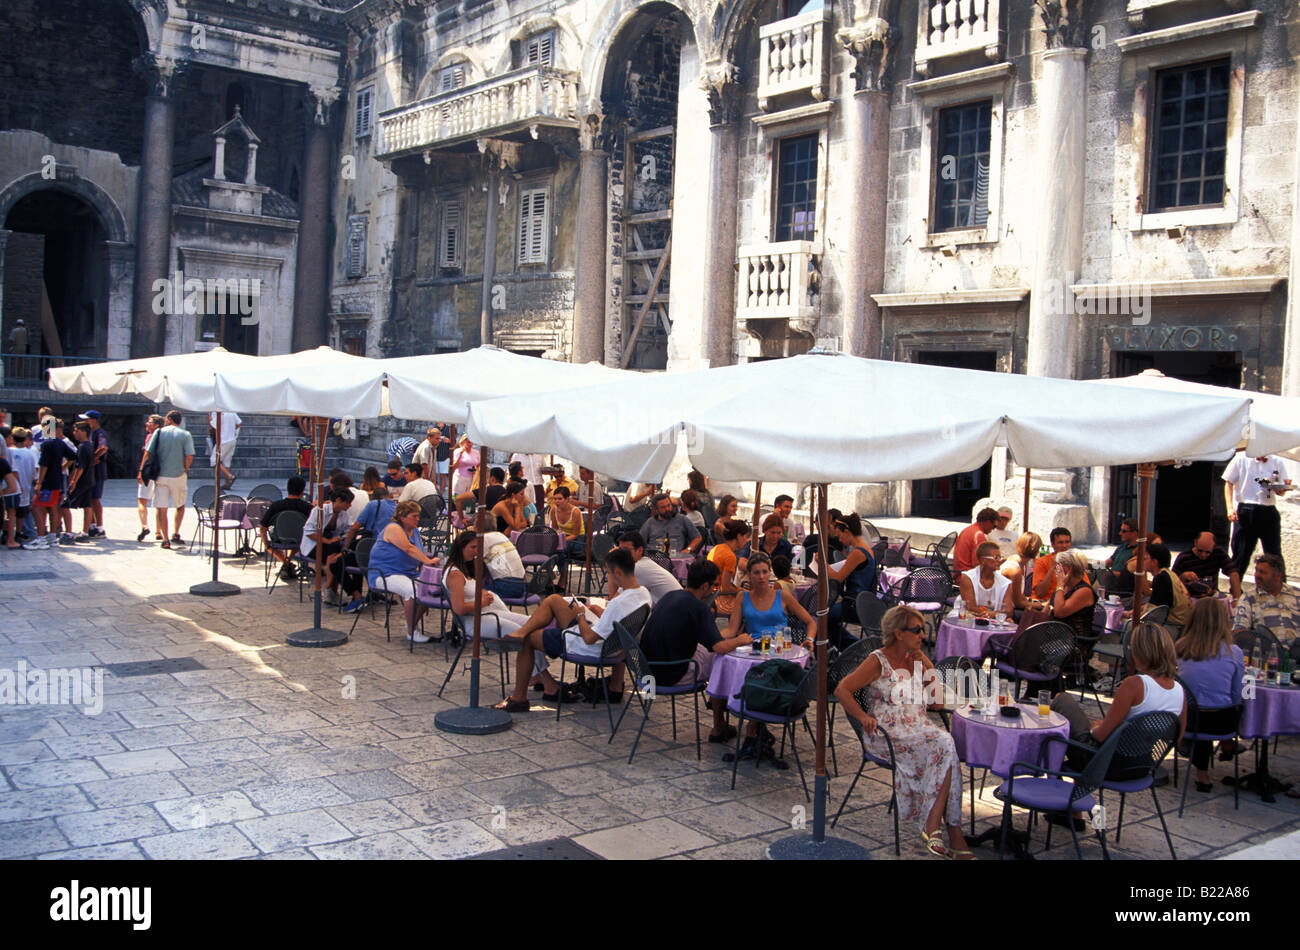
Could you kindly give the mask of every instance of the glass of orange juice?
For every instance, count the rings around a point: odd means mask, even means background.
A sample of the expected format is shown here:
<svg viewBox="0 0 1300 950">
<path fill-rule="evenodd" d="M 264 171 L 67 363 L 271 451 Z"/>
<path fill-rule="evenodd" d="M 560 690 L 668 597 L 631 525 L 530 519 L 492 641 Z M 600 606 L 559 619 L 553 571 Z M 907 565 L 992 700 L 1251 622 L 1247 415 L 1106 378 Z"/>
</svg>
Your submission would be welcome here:
<svg viewBox="0 0 1300 950">
<path fill-rule="evenodd" d="M 1041 690 L 1038 694 L 1038 714 L 1040 718 L 1046 718 L 1050 715 L 1051 709 L 1050 703 L 1051 701 L 1051 695 L 1049 690 Z"/>
</svg>

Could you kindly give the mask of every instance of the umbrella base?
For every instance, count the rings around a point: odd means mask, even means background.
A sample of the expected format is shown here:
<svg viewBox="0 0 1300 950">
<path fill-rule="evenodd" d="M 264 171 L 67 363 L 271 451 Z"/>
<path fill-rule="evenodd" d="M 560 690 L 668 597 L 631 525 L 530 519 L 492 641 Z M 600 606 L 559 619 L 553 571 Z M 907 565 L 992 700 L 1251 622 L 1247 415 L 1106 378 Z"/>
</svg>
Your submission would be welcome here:
<svg viewBox="0 0 1300 950">
<path fill-rule="evenodd" d="M 870 858 L 870 851 L 849 841 L 828 836 L 821 842 L 815 841 L 812 834 L 791 836 L 772 843 L 767 850 L 766 855 L 769 860 L 795 861 L 816 860 L 866 860 Z"/>
<path fill-rule="evenodd" d="M 440 711 L 435 717 L 435 726 L 441 731 L 457 734 L 470 735 L 486 735 L 504 731 L 512 726 L 512 717 L 510 713 L 490 707 L 464 707 Z"/>
<path fill-rule="evenodd" d="M 313 627 L 293 632 L 286 636 L 286 643 L 291 646 L 310 648 L 319 648 L 339 646 L 348 641 L 348 635 L 342 632 L 318 627 Z"/>
<path fill-rule="evenodd" d="M 194 585 L 189 588 L 189 593 L 197 596 L 220 597 L 240 594 L 243 590 L 237 585 L 219 581 L 209 581 Z"/>
</svg>

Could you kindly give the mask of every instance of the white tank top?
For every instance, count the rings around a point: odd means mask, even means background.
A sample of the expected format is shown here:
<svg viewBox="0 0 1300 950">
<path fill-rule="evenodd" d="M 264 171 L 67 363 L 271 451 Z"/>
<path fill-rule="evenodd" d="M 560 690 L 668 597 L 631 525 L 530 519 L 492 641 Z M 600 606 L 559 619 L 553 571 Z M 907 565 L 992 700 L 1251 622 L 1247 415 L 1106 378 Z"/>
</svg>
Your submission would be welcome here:
<svg viewBox="0 0 1300 950">
<path fill-rule="evenodd" d="M 975 603 L 967 606 L 976 607 L 984 607 L 995 610 L 1001 609 L 1011 581 L 1000 573 L 994 573 L 993 588 L 985 588 L 980 579 L 980 572 L 978 566 L 962 573 L 971 581 L 974 591 Z"/>
<path fill-rule="evenodd" d="M 1139 674 L 1144 688 L 1144 695 L 1142 701 L 1130 709 L 1126 719 L 1130 719 L 1150 712 L 1170 712 L 1176 716 L 1182 713 L 1184 705 L 1183 687 L 1176 681 L 1171 689 L 1165 689 L 1153 678 L 1145 674 Z"/>
</svg>

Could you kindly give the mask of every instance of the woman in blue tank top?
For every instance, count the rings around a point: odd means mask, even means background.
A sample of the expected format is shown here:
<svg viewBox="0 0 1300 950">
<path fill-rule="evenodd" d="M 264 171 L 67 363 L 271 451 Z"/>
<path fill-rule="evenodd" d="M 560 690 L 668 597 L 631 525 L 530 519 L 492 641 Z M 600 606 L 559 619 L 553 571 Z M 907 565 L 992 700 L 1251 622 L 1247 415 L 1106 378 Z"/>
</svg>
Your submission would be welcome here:
<svg viewBox="0 0 1300 950">
<path fill-rule="evenodd" d="M 369 561 L 368 582 L 373 590 L 381 590 L 402 597 L 407 629 L 407 639 L 425 643 L 430 639 L 415 631 L 424 609 L 415 600 L 414 583 L 424 565 L 436 566 L 440 559 L 427 555 L 419 543 L 418 527 L 421 511 L 419 503 L 411 500 L 397 504 L 393 519 L 373 546 Z"/>
<path fill-rule="evenodd" d="M 733 638 L 743 632 L 748 633 L 754 640 L 758 640 L 762 634 L 785 626 L 787 614 L 794 616 L 805 624 L 806 629 L 812 630 L 812 618 L 792 594 L 772 584 L 771 563 L 767 555 L 760 552 L 751 557 L 747 567 L 750 589 L 741 592 L 739 611 L 733 611 L 724 638 Z"/>
</svg>

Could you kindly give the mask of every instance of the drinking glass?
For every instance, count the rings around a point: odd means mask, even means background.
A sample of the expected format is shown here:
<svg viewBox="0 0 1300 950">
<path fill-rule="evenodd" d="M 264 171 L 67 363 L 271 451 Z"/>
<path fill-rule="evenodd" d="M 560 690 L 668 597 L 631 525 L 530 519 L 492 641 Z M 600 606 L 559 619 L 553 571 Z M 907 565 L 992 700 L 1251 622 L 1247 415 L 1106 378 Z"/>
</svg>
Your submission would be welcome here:
<svg viewBox="0 0 1300 950">
<path fill-rule="evenodd" d="M 998 611 L 995 616 L 996 622 L 1000 625 L 1005 623 L 1007 619 L 1007 614 L 1002 611 Z"/>
<path fill-rule="evenodd" d="M 770 654 L 771 648 L 772 635 L 770 630 L 764 630 L 761 636 L 761 653 L 765 655 Z"/>
<path fill-rule="evenodd" d="M 1049 690 L 1041 690 L 1038 694 L 1038 714 L 1040 718 L 1046 718 L 1050 715 L 1051 709 L 1051 695 Z"/>
<path fill-rule="evenodd" d="M 997 700 L 999 707 L 1004 707 L 1010 704 L 1011 700 L 1011 689 L 1010 684 L 1004 684 L 999 688 Z"/>
</svg>

